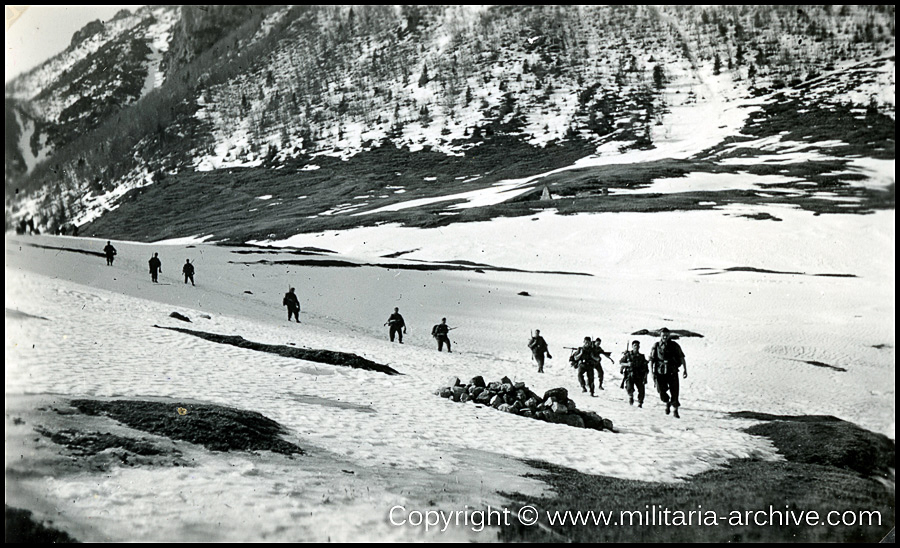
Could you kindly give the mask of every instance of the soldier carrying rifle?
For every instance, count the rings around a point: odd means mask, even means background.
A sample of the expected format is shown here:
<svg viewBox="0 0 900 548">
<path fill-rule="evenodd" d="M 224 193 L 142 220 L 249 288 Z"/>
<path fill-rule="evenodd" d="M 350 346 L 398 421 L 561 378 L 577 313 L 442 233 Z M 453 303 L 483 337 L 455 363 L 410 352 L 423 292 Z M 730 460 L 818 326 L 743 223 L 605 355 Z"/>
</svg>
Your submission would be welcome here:
<svg viewBox="0 0 900 548">
<path fill-rule="evenodd" d="M 628 394 L 630 406 L 634 404 L 634 392 L 636 386 L 638 394 L 638 407 L 642 407 L 645 396 L 645 387 L 649 371 L 648 361 L 640 352 L 640 345 L 639 341 L 633 341 L 631 345 L 631 350 L 626 351 L 620 361 L 623 377 L 622 386 Z"/>
</svg>

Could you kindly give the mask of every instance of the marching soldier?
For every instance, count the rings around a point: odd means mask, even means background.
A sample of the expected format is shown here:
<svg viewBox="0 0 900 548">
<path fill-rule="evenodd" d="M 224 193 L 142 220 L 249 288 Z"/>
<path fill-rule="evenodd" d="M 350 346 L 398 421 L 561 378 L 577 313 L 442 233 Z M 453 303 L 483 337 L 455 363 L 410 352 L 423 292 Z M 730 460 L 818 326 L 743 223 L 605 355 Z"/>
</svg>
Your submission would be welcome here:
<svg viewBox="0 0 900 548">
<path fill-rule="evenodd" d="M 648 361 L 640 351 L 640 345 L 639 341 L 634 341 L 631 346 L 631 350 L 625 352 L 620 361 L 623 376 L 622 387 L 626 389 L 629 397 L 629 404 L 634 405 L 634 392 L 636 387 L 638 394 L 638 407 L 642 407 L 645 396 L 645 387 L 649 371 Z"/>
</svg>

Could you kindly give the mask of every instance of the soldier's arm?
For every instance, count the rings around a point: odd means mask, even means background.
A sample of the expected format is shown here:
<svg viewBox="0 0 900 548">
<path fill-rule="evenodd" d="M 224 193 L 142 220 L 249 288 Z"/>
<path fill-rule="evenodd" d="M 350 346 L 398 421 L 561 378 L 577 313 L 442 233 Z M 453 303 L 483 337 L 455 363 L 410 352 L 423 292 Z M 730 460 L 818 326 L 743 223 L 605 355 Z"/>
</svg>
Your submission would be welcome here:
<svg viewBox="0 0 900 548">
<path fill-rule="evenodd" d="M 683 378 L 687 378 L 688 374 L 687 370 L 686 361 L 684 357 L 682 357 L 682 365 L 684 369 L 683 372 Z"/>
</svg>

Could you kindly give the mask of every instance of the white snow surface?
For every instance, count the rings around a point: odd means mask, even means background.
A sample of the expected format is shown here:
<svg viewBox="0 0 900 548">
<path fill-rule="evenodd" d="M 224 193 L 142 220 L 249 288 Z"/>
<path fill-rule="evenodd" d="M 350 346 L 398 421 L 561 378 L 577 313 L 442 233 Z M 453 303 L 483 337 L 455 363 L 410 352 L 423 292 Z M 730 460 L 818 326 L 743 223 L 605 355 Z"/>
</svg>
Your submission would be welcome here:
<svg viewBox="0 0 900 548">
<path fill-rule="evenodd" d="M 462 260 L 527 270 L 582 272 L 593 276 L 521 272 L 463 272 L 252 264 L 261 256 L 233 254 L 230 248 L 192 242 L 114 243 L 119 253 L 113 268 L 98 257 L 31 247 L 28 243 L 100 250 L 105 240 L 7 236 L 6 307 L 50 320 L 6 320 L 6 394 L 48 393 L 94 397 L 150 396 L 198 400 L 258 411 L 286 426 L 289 439 L 312 452 L 289 462 L 275 455 L 211 454 L 198 450 L 198 468 L 115 469 L 111 474 L 29 479 L 26 483 L 73 519 L 92 520 L 93 540 L 232 540 L 349 539 L 409 540 L 425 538 L 421 530 L 391 527 L 384 516 L 393 504 L 422 504 L 443 492 L 436 506 L 449 510 L 502 502 L 494 492 L 541 488 L 520 478 L 527 469 L 509 458 L 536 458 L 589 473 L 672 483 L 738 458 L 781 459 L 768 441 L 742 432 L 751 422 L 728 417 L 730 411 L 833 415 L 894 438 L 894 210 L 865 215 L 814 215 L 791 208 L 731 206 L 725 211 L 559 215 L 552 213 L 427 229 L 384 226 L 297 236 L 274 244 L 332 249 L 348 260 L 382 262 Z M 593 399 L 580 392 L 563 346 L 576 346 L 585 335 L 600 336 L 617 361 L 629 341 L 638 339 L 647 353 L 654 339 L 630 333 L 664 326 L 701 333 L 703 338 L 682 338 L 689 376 L 682 381 L 682 420 L 666 416 L 650 384 L 644 409 L 628 406 L 617 367 L 605 361 L 606 389 Z M 578 405 L 613 420 L 618 434 L 554 425 L 439 398 L 432 393 L 454 375 L 465 381 L 477 374 L 494 381 L 505 375 L 539 392 L 563 385 Z M 257 342 L 352 352 L 403 372 L 394 376 L 296 360 L 218 344 L 159 328 L 155 324 L 240 336 Z M 532 329 L 540 329 L 554 357 L 538 375 L 525 345 Z M 388 343 L 384 321 L 396 305 L 409 326 L 404 345 Z M 443 316 L 453 327 L 453 354 L 438 353 L 428 333 Z M 281 298 L 288 286 L 296 286 L 303 308 L 301 325 L 285 322 Z M 152 252 L 159 252 L 164 266 L 159 285 L 150 283 L 146 265 Z M 183 284 L 177 268 L 188 257 L 196 266 L 196 287 Z M 738 214 L 769 211 L 783 222 L 753 221 Z M 452 539 L 479 539 L 470 529 L 457 528 Z M 739 266 L 796 274 L 724 271 Z M 193 319 L 190 325 L 168 317 L 173 309 Z M 408 251 L 399 260 L 378 258 L 396 251 Z M 809 360 L 840 367 L 847 372 L 811 365 Z"/>
</svg>

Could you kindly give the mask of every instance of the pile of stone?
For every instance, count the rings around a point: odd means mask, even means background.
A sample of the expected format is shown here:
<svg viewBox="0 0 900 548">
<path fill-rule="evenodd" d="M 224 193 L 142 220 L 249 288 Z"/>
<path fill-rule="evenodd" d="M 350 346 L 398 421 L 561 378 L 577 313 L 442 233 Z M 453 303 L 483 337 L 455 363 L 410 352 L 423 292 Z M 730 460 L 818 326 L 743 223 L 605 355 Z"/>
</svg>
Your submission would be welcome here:
<svg viewBox="0 0 900 548">
<path fill-rule="evenodd" d="M 504 377 L 498 382 L 486 383 L 481 376 L 476 376 L 466 384 L 462 384 L 458 377 L 451 377 L 449 385 L 436 389 L 435 394 L 456 402 L 468 402 L 492 407 L 498 410 L 530 418 L 582 428 L 614 431 L 612 421 L 603 418 L 593 411 L 578 410 L 574 401 L 569 398 L 566 388 L 556 388 L 546 391 L 542 397 L 532 391 L 522 382 L 513 383 L 508 377 Z"/>
</svg>

